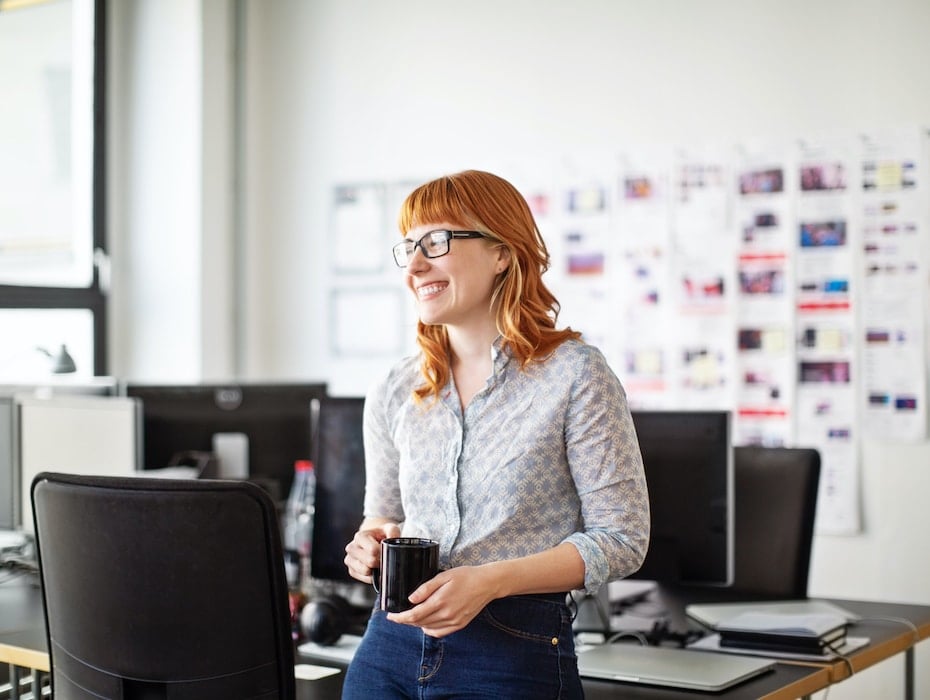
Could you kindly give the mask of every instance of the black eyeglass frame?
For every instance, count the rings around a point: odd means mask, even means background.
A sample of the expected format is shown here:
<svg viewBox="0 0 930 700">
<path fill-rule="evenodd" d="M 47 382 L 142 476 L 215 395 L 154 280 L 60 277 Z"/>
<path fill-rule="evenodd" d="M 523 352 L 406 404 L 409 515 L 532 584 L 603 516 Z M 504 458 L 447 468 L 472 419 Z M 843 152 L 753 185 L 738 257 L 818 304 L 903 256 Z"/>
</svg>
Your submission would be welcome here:
<svg viewBox="0 0 930 700">
<path fill-rule="evenodd" d="M 392 252 L 396 265 L 401 268 L 406 268 L 415 252 L 418 246 L 426 259 L 434 259 L 448 254 L 451 249 L 450 240 L 455 239 L 467 239 L 488 238 L 487 234 L 472 230 L 453 230 L 437 229 L 426 233 L 415 241 L 405 240 L 392 247 Z M 443 252 L 436 254 L 430 254 L 422 243 L 423 239 L 438 233 L 445 234 L 444 240 L 446 248 Z M 407 246 L 412 242 L 413 246 L 408 250 Z"/>
</svg>

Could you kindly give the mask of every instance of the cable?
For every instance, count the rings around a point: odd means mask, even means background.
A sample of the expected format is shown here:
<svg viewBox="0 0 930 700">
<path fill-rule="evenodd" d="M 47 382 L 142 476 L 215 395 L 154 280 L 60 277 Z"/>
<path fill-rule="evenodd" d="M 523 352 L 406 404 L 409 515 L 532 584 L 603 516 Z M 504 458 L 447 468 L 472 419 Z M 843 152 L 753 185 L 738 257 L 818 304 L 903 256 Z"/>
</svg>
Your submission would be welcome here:
<svg viewBox="0 0 930 700">
<path fill-rule="evenodd" d="M 579 608 L 578 603 L 575 598 L 574 591 L 570 591 L 568 596 L 568 600 L 566 602 L 570 612 L 571 622 L 574 623 L 578 613 Z"/>
<path fill-rule="evenodd" d="M 876 617 L 860 618 L 856 620 L 854 624 L 859 624 L 865 622 L 873 623 L 888 622 L 902 625 L 910 629 L 914 633 L 914 638 L 912 646 L 916 645 L 920 640 L 920 633 L 918 627 L 911 621 L 905 618 L 890 616 Z M 856 673 L 851 656 L 840 651 L 842 644 L 836 645 L 828 644 L 824 647 L 831 652 L 835 657 L 843 660 L 846 665 L 850 678 Z M 828 686 L 822 700 L 827 700 Z"/>
<path fill-rule="evenodd" d="M 826 644 L 825 648 L 834 654 L 834 656 L 844 661 L 849 673 L 850 678 L 856 673 L 850 656 L 841 652 L 842 644 L 837 645 L 835 646 L 831 644 Z"/>
<path fill-rule="evenodd" d="M 646 635 L 638 631 L 621 631 L 611 635 L 605 639 L 604 644 L 611 644 L 623 638 L 630 637 L 637 639 L 640 643 L 641 646 L 649 646 L 650 643 Z"/>
<path fill-rule="evenodd" d="M 865 622 L 890 622 L 903 625 L 911 630 L 914 636 L 913 645 L 915 645 L 921 641 L 919 629 L 913 622 L 905 618 L 890 616 L 880 616 L 876 617 L 866 617 L 858 618 L 854 624 Z"/>
</svg>

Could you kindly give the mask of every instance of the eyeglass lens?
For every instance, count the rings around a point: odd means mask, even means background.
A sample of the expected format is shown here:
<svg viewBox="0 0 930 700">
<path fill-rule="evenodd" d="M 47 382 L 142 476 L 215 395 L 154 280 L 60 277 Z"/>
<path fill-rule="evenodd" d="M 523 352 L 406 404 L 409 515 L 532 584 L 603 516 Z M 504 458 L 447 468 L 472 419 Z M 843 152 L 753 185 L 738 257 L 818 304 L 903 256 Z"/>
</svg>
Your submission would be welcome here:
<svg viewBox="0 0 930 700">
<path fill-rule="evenodd" d="M 443 256 L 449 252 L 449 246 L 450 232 L 442 230 L 428 232 L 417 241 L 405 240 L 393 247 L 394 258 L 399 266 L 405 267 L 414 254 L 417 246 L 421 248 L 426 258 L 433 258 Z"/>
</svg>

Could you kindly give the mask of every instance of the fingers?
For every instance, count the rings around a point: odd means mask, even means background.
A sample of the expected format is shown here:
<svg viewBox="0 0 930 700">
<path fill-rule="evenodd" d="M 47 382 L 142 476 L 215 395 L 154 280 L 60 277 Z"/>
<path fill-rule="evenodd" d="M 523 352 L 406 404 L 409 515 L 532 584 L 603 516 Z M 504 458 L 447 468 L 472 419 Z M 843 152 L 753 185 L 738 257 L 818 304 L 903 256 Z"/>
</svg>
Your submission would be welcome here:
<svg viewBox="0 0 930 700">
<path fill-rule="evenodd" d="M 371 571 L 380 565 L 380 549 L 378 541 L 368 532 L 361 531 L 356 533 L 352 540 L 345 547 L 346 554 L 344 562 L 350 575 L 354 578 L 365 583 L 371 583 Z"/>
<path fill-rule="evenodd" d="M 398 613 L 389 613 L 388 618 L 396 623 L 422 626 L 428 621 L 437 619 L 437 613 L 441 613 L 443 605 L 443 596 L 435 594 L 443 584 L 445 573 L 442 573 L 419 586 L 407 599 L 415 606 L 411 609 Z"/>
<path fill-rule="evenodd" d="M 372 570 L 380 566 L 380 542 L 387 537 L 399 536 L 400 530 L 398 525 L 394 523 L 386 523 L 376 527 L 359 530 L 345 548 L 346 554 L 344 562 L 350 575 L 355 579 L 365 583 L 371 583 Z"/>
<path fill-rule="evenodd" d="M 422 584 L 416 589 L 411 594 L 408 599 L 412 604 L 417 605 L 425 601 L 429 598 L 448 581 L 449 576 L 445 571 L 430 579 Z"/>
<path fill-rule="evenodd" d="M 348 553 L 344 559 L 344 563 L 350 576 L 355 579 L 363 583 L 372 584 L 372 569 L 376 567 L 363 566 L 358 559 Z"/>
<path fill-rule="evenodd" d="M 420 586 L 409 598 L 414 605 L 412 609 L 399 613 L 388 613 L 388 619 L 395 622 L 420 627 L 427 634 L 434 637 L 442 637 L 464 628 L 477 615 L 487 602 L 482 596 L 469 595 L 456 592 L 454 569 L 439 574 Z"/>
</svg>

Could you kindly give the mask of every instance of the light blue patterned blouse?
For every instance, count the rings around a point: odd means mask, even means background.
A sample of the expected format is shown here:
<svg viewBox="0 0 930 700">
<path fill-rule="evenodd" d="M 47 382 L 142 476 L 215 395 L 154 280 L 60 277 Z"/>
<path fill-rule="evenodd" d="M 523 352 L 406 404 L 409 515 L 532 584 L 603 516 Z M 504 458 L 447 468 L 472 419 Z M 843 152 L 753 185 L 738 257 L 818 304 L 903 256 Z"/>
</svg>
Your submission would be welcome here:
<svg viewBox="0 0 930 700">
<path fill-rule="evenodd" d="M 429 537 L 439 541 L 441 569 L 511 559 L 537 553 L 567 541 L 577 547 L 585 564 L 585 589 L 592 593 L 605 582 L 632 574 L 643 562 L 649 538 L 649 505 L 641 454 L 623 388 L 599 349 L 579 341 L 565 341 L 546 361 L 521 367 L 498 342 L 492 350 L 493 370 L 484 388 L 475 395 L 463 413 L 454 383 L 450 380 L 439 401 L 414 402 L 411 391 L 423 383 L 417 355 L 400 362 L 367 394 L 364 429 L 367 478 L 365 517 L 385 517 L 401 523 L 404 536 Z"/>
</svg>

